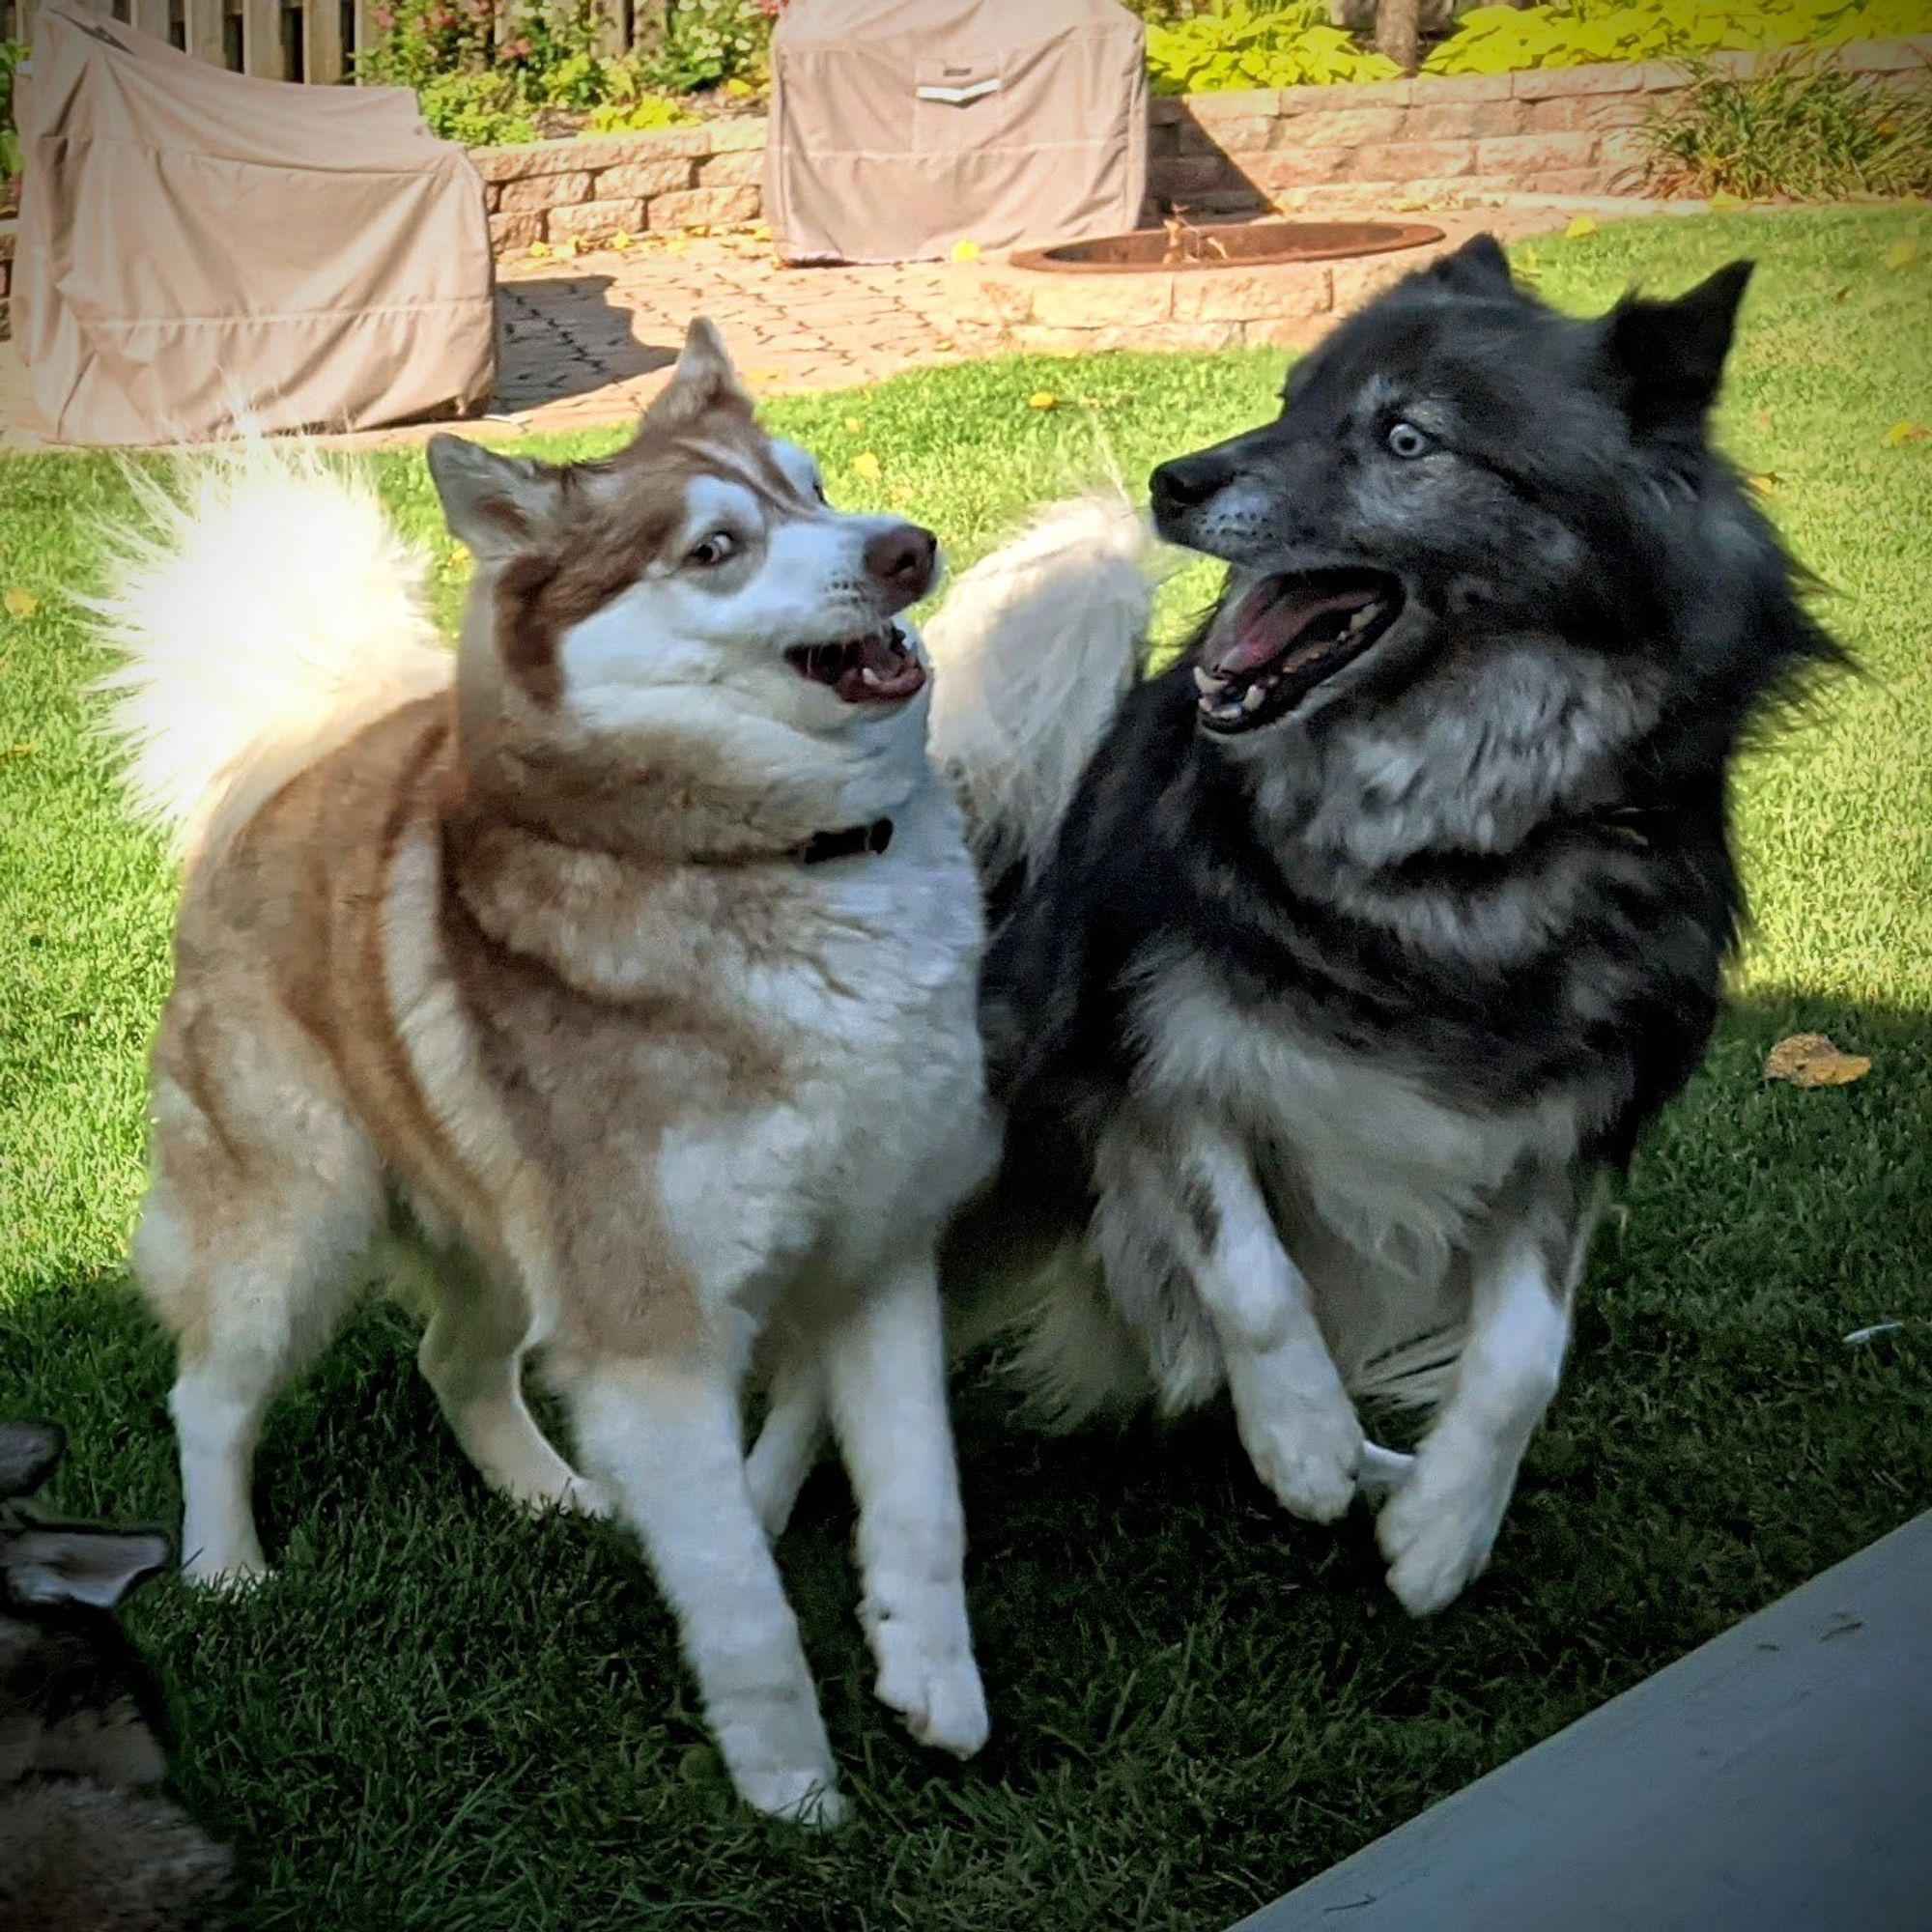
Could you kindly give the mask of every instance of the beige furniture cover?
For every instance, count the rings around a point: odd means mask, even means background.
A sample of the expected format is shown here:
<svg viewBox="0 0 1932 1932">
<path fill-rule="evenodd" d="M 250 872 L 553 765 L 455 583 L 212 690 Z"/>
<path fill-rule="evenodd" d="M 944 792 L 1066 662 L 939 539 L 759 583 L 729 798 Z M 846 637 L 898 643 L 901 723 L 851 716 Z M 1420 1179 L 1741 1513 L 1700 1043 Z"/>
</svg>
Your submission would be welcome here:
<svg viewBox="0 0 1932 1932">
<path fill-rule="evenodd" d="M 38 12 L 32 58 L 16 106 L 25 159 L 14 299 L 14 327 L 38 410 L 57 442 L 146 444 L 191 440 L 250 429 L 361 428 L 434 412 L 474 410 L 495 383 L 494 270 L 481 184 L 465 152 L 430 136 L 408 89 L 296 86 L 219 71 L 69 0 L 48 0 Z"/>
<path fill-rule="evenodd" d="M 989 249 L 1050 243 L 1133 229 L 1141 218 L 1146 181 L 1147 90 L 1142 24 L 1112 0 L 793 0 L 774 34 L 765 205 L 780 254 L 792 262 L 886 262 L 939 257 L 966 239 Z"/>
</svg>

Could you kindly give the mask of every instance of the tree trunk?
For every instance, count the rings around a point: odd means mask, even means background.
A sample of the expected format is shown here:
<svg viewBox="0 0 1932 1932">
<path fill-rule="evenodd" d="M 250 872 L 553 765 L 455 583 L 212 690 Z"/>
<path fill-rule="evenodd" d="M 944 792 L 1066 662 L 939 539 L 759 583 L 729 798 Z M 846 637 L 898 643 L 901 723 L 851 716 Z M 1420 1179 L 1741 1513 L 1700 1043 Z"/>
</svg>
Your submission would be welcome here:
<svg viewBox="0 0 1932 1932">
<path fill-rule="evenodd" d="M 1392 60 L 1406 73 L 1414 73 L 1419 62 L 1419 0 L 1376 0 L 1376 43 L 1379 51 Z"/>
</svg>

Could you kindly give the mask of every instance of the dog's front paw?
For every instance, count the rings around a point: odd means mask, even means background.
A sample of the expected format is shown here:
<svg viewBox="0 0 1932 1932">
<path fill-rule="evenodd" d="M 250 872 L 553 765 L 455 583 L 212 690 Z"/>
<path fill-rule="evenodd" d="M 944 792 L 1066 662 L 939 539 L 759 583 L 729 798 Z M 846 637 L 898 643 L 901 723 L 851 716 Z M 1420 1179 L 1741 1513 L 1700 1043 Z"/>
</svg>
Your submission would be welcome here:
<svg viewBox="0 0 1932 1932">
<path fill-rule="evenodd" d="M 1242 1441 L 1260 1477 L 1285 1509 L 1297 1518 L 1323 1523 L 1338 1520 L 1349 1509 L 1355 1495 L 1364 1444 L 1363 1432 L 1351 1406 L 1339 1390 L 1333 1400 L 1306 1400 L 1277 1415 L 1238 1415 Z"/>
<path fill-rule="evenodd" d="M 955 1634 L 923 1629 L 913 1620 L 888 1616 L 869 1620 L 872 1645 L 878 1665 L 874 1691 L 881 1702 L 900 1715 L 912 1736 L 921 1743 L 965 1760 L 978 1752 L 989 1735 L 989 1717 L 981 1680 L 963 1629 Z"/>
<path fill-rule="evenodd" d="M 760 1813 L 813 1830 L 836 1830 L 847 1817 L 847 1805 L 828 1769 L 758 1771 L 741 1774 L 734 1781 L 743 1801 Z"/>
<path fill-rule="evenodd" d="M 1411 1478 L 1396 1491 L 1382 1510 L 1377 1524 L 1378 1541 L 1389 1563 L 1387 1581 L 1395 1596 L 1413 1616 L 1427 1616 L 1446 1606 L 1486 1567 L 1509 1499 L 1509 1489 L 1482 1472 L 1454 1483 L 1432 1481 L 1426 1457 L 1420 1460 Z"/>
</svg>

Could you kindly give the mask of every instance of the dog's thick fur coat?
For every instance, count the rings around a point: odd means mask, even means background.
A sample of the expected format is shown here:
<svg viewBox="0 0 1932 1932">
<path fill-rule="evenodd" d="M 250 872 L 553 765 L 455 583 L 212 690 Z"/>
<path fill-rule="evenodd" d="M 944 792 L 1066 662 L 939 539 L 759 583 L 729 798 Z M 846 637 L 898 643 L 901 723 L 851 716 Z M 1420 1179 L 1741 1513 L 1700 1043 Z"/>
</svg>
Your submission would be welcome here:
<svg viewBox="0 0 1932 1932">
<path fill-rule="evenodd" d="M 954 1230 L 946 1269 L 967 1341 L 1005 1331 L 1030 1386 L 1064 1422 L 1150 1394 L 1172 1411 L 1226 1394 L 1260 1476 L 1289 1511 L 1326 1521 L 1372 1492 L 1393 1591 L 1418 1614 L 1445 1605 L 1486 1563 L 1527 1443 L 1559 1381 L 1574 1293 L 1603 1189 L 1703 1055 L 1744 905 L 1726 825 L 1731 757 L 1769 696 L 1833 650 L 1802 609 L 1778 543 L 1705 434 L 1747 271 L 1733 267 L 1676 302 L 1633 300 L 1593 321 L 1564 319 L 1514 287 L 1500 248 L 1484 237 L 1355 315 L 1293 371 L 1280 420 L 1154 472 L 1154 517 L 1163 535 L 1231 565 L 1218 612 L 1176 667 L 1140 684 L 1121 558 L 1083 539 L 1052 558 L 1035 538 L 965 577 L 929 630 L 943 686 L 1005 693 L 1005 726 L 943 717 L 933 749 L 966 801 L 995 922 L 981 1002 L 995 1095 L 1009 1114 L 1001 1182 Z M 1371 1396 L 1436 1409 L 1412 1463 L 1366 1441 L 1353 1403 Z M 1029 686 L 1084 695 L 1065 714 L 1025 704 Z"/>
<path fill-rule="evenodd" d="M 700 324 L 632 444 L 606 461 L 558 469 L 439 438 L 429 460 L 451 526 L 477 560 L 460 650 L 434 643 L 413 561 L 368 497 L 316 462 L 257 453 L 205 470 L 147 542 L 128 544 L 104 613 L 124 659 L 113 724 L 132 748 L 136 796 L 178 829 L 189 855 L 173 985 L 154 1055 L 153 1180 L 133 1243 L 139 1285 L 176 1340 L 186 1569 L 200 1580 L 252 1578 L 265 1569 L 248 1495 L 251 1452 L 270 1395 L 327 1336 L 379 1243 L 431 1304 L 419 1360 L 457 1438 L 491 1485 L 527 1504 L 613 1509 L 639 1532 L 670 1604 L 733 1781 L 760 1810 L 832 1823 L 841 1804 L 811 1681 L 743 1472 L 740 1393 L 755 1363 L 823 1389 L 856 1487 L 864 1605 L 882 1696 L 926 1742 L 970 1754 L 987 1728 L 969 1640 L 933 1249 L 942 1224 L 992 1159 L 974 997 L 983 932 L 957 809 L 926 762 L 923 667 L 895 617 L 929 586 L 936 551 L 923 531 L 828 509 L 809 456 L 763 436 L 709 326 Z M 585 1478 L 542 1436 L 524 1405 L 520 1368 L 532 1350 L 568 1405 Z"/>
</svg>

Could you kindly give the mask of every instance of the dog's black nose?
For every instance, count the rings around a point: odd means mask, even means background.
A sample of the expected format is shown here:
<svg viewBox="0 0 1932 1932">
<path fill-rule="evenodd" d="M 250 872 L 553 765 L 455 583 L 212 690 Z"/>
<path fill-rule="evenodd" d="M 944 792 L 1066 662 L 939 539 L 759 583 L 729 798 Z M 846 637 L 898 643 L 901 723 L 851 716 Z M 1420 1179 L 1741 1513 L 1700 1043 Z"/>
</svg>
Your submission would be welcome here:
<svg viewBox="0 0 1932 1932">
<path fill-rule="evenodd" d="M 1155 468 L 1150 480 L 1151 498 L 1156 514 L 1173 514 L 1200 506 L 1224 487 L 1233 473 L 1223 456 L 1210 450 L 1176 459 Z"/>
<path fill-rule="evenodd" d="M 864 550 L 864 564 L 867 573 L 881 588 L 898 601 L 895 609 L 917 602 L 930 588 L 937 561 L 938 540 L 931 531 L 910 524 L 901 524 L 868 538 Z"/>
</svg>

